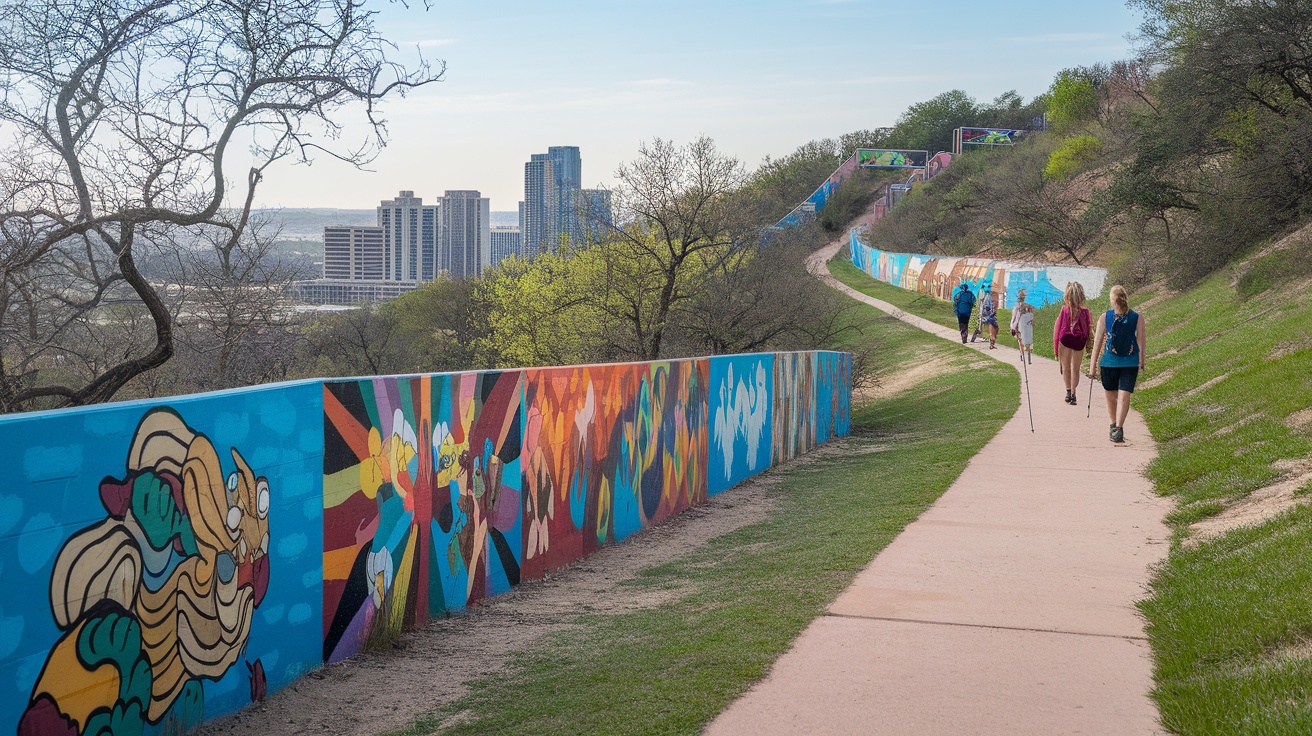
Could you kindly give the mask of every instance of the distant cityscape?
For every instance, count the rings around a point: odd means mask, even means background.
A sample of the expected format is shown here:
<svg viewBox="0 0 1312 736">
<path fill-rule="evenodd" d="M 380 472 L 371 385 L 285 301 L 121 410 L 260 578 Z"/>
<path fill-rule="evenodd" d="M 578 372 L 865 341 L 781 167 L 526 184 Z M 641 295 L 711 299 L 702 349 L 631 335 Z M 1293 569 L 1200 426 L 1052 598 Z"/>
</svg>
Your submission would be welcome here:
<svg viewBox="0 0 1312 736">
<path fill-rule="evenodd" d="M 453 279 L 476 278 L 508 258 L 534 259 L 538 254 L 559 252 L 562 248 L 584 246 L 613 224 L 611 193 L 604 189 L 582 189 L 582 160 L 578 146 L 552 146 L 546 153 L 532 154 L 525 166 L 524 200 L 518 203 L 518 225 L 493 225 L 490 201 L 477 190 L 447 190 L 430 205 L 411 190 L 400 190 L 396 198 L 382 201 L 376 209 L 376 225 L 342 224 L 323 227 L 324 252 L 321 278 L 296 282 L 291 295 L 311 304 L 344 304 L 392 299 L 445 275 Z"/>
</svg>

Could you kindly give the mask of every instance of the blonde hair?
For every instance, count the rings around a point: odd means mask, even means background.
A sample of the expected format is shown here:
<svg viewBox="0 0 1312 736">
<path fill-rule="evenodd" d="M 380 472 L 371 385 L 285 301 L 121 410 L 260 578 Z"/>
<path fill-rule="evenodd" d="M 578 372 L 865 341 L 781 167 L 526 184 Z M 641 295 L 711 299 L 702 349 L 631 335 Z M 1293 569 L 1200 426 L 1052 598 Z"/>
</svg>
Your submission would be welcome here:
<svg viewBox="0 0 1312 736">
<path fill-rule="evenodd" d="M 1077 282 L 1068 282 L 1064 295 L 1064 301 L 1066 305 L 1070 307 L 1072 312 L 1076 312 L 1084 306 L 1086 299 L 1084 289 L 1081 283 Z"/>
<path fill-rule="evenodd" d="M 1122 285 L 1114 285 L 1110 292 L 1110 298 L 1115 311 L 1117 315 L 1123 315 L 1129 312 L 1128 292 Z"/>
</svg>

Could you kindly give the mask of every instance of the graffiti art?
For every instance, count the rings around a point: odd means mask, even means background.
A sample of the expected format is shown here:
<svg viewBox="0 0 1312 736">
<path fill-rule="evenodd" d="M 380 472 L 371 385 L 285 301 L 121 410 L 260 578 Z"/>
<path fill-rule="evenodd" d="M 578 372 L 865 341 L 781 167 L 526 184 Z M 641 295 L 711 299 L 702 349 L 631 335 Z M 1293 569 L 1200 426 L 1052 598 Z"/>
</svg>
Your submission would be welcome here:
<svg viewBox="0 0 1312 736">
<path fill-rule="evenodd" d="M 527 370 L 525 402 L 527 414 L 524 510 L 525 526 L 524 578 L 537 578 L 551 570 L 707 499 L 706 449 L 707 445 L 706 396 L 708 365 L 707 359 L 669 362 Z"/>
<path fill-rule="evenodd" d="M 931 295 L 939 299 L 950 300 L 953 289 L 965 281 L 977 294 L 987 288 L 991 290 L 1000 309 L 1015 304 L 1020 289 L 1026 289 L 1028 303 L 1038 308 L 1061 301 L 1067 282 L 1080 282 L 1089 299 L 1101 295 L 1107 276 L 1106 270 L 1101 268 L 1072 266 L 1023 264 L 975 258 L 964 258 L 892 253 L 873 248 L 861 242 L 855 229 L 849 236 L 849 250 L 853 264 L 874 278 L 907 289 Z"/>
<path fill-rule="evenodd" d="M 961 144 L 966 145 L 1012 145 L 1027 131 L 1012 129 L 1001 129 L 964 127 L 960 129 Z"/>
<path fill-rule="evenodd" d="M 270 487 L 267 479 L 255 472 L 236 448 L 229 450 L 234 469 L 225 475 L 216 447 L 169 408 L 148 411 L 133 434 L 124 475 L 104 478 L 98 490 L 106 517 L 72 535 L 58 552 L 50 582 L 50 607 L 62 636 L 51 649 L 19 723 L 18 734 L 141 734 L 146 724 L 160 724 L 168 713 L 184 728 L 201 722 L 204 702 L 201 680 L 219 680 L 244 654 L 255 610 L 264 599 L 270 580 L 269 548 Z"/>
<path fill-rule="evenodd" d="M 711 494 L 719 493 L 768 467 L 772 457 L 773 426 L 771 421 L 774 384 L 774 354 L 751 354 L 718 357 L 711 360 L 709 417 L 711 425 L 709 476 L 709 490 Z"/>
<path fill-rule="evenodd" d="M 814 368 L 815 354 L 807 352 L 777 353 L 774 359 L 774 385 L 772 413 L 773 436 L 772 447 L 773 452 L 772 465 L 779 465 L 811 450 L 815 441 L 815 381 Z"/>
<path fill-rule="evenodd" d="M 371 640 L 386 639 L 406 626 L 421 625 L 431 617 L 462 610 L 473 601 L 508 589 L 520 581 L 520 436 L 522 377 L 521 372 L 490 372 L 324 383 L 324 662 L 335 662 L 361 651 Z"/>
<path fill-rule="evenodd" d="M 862 168 L 922 169 L 926 167 L 929 157 L 929 151 L 923 150 L 857 149 L 856 154 Z"/>
</svg>

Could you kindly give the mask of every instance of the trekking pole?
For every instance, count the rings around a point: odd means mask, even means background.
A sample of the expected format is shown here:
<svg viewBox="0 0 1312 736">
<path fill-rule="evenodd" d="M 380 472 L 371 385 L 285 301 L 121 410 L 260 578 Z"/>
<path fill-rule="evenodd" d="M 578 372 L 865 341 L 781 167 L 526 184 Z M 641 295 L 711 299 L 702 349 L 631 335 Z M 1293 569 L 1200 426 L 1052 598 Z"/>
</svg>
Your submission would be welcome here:
<svg viewBox="0 0 1312 736">
<path fill-rule="evenodd" d="M 1026 404 L 1029 415 L 1032 433 L 1035 433 L 1032 411 L 1032 403 L 1030 397 L 1030 391 L 1028 381 L 1027 367 L 1025 357 L 1025 351 L 1023 347 L 1020 351 L 1020 356 L 1025 383 L 1026 393 Z"/>
<path fill-rule="evenodd" d="M 1086 419 L 1091 418 L 1091 401 L 1093 390 L 1094 385 L 1094 381 L 1092 377 L 1092 370 L 1089 382 L 1090 387 L 1088 403 L 1088 408 L 1086 412 Z"/>
</svg>

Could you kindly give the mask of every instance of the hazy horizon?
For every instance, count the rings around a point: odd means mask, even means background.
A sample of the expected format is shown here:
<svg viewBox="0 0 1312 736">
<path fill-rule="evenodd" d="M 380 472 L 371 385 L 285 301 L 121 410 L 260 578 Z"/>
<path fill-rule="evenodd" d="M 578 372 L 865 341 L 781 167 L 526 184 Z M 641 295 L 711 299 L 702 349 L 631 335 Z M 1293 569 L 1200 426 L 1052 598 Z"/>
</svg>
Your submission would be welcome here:
<svg viewBox="0 0 1312 736">
<path fill-rule="evenodd" d="M 431 9 L 380 6 L 378 20 L 382 33 L 397 44 L 400 59 L 422 54 L 447 62 L 446 80 L 384 105 L 391 145 L 363 172 L 322 156 L 310 167 L 280 163 L 271 169 L 256 198 L 262 207 L 368 209 L 406 189 L 430 202 L 447 189 L 477 189 L 492 200 L 493 210 L 514 211 L 523 194 L 523 162 L 552 145 L 578 145 L 582 153 L 584 186 L 611 186 L 615 166 L 634 157 L 641 141 L 662 137 L 682 142 L 704 133 L 752 169 L 767 155 L 778 158 L 810 140 L 892 124 L 908 105 L 959 87 L 984 102 L 1014 88 L 1027 99 L 1045 91 L 1054 75 L 1063 68 L 1126 57 L 1137 19 L 1121 0 L 1097 0 L 1070 7 L 1034 2 L 992 2 L 983 14 L 965 0 L 930 0 L 915 6 L 872 0 L 669 1 L 617 4 L 586 2 L 553 9 L 520 0 L 472 4 L 434 0 Z M 347 124 L 347 138 L 364 134 L 363 126 Z"/>
</svg>

